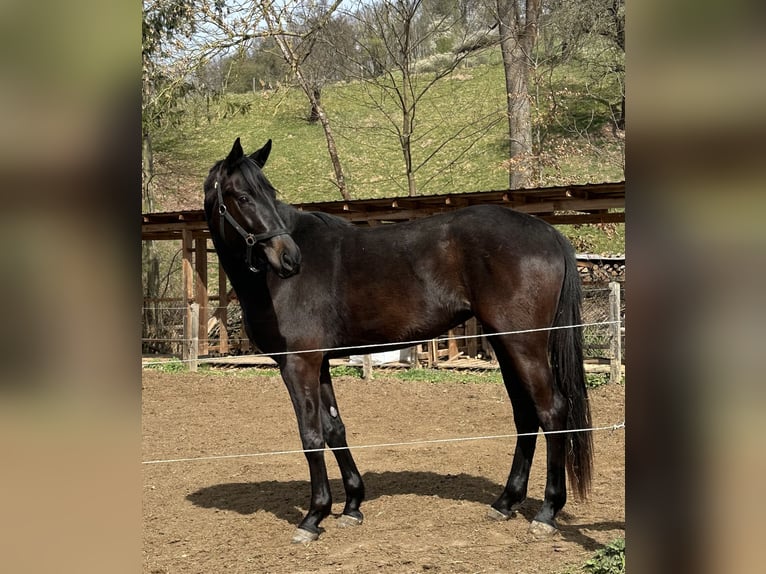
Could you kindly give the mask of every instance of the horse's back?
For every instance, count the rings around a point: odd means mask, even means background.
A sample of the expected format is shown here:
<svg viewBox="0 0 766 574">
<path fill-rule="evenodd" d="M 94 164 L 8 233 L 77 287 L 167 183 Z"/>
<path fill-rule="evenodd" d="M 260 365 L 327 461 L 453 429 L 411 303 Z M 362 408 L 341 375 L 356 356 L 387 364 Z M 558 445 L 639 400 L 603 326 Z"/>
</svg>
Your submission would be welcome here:
<svg viewBox="0 0 766 574">
<path fill-rule="evenodd" d="M 551 324 L 564 280 L 568 246 L 566 241 L 555 228 L 539 218 L 498 206 L 483 205 L 464 209 L 452 226 L 456 244 L 461 252 L 463 281 L 471 303 L 472 312 L 484 323 L 499 331 L 514 328 L 530 328 Z"/>
<path fill-rule="evenodd" d="M 534 216 L 499 206 L 489 205 L 478 205 L 457 211 L 449 224 L 451 243 L 460 253 L 464 271 L 470 281 L 492 280 L 496 282 L 511 281 L 518 286 L 527 275 L 531 279 L 547 273 L 553 275 L 555 281 L 559 281 L 563 271 L 567 243 L 553 226 Z"/>
<path fill-rule="evenodd" d="M 557 238 L 558 231 L 545 221 L 531 215 L 496 205 L 479 205 L 468 207 L 455 212 L 456 216 L 452 225 L 455 230 L 459 230 L 463 238 L 469 241 L 473 238 L 478 241 L 489 241 L 495 245 L 498 241 L 511 242 L 527 253 L 550 249 L 558 251 L 559 245 Z"/>
</svg>

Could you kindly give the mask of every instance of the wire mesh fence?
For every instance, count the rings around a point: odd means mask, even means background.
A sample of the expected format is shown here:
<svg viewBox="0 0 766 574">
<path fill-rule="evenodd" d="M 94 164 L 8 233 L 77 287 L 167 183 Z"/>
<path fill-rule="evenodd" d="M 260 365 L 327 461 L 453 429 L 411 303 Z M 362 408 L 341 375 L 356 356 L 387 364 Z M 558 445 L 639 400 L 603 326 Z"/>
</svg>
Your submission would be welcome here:
<svg viewBox="0 0 766 574">
<path fill-rule="evenodd" d="M 610 290 L 608 285 L 588 287 L 583 289 L 582 319 L 583 323 L 603 323 L 619 319 L 616 317 L 612 317 L 610 311 Z M 603 359 L 610 358 L 611 338 L 612 334 L 608 324 L 583 327 L 584 349 L 584 355 L 586 359 Z M 623 355 L 625 350 L 625 308 L 624 283 L 620 283 L 620 314 L 619 318 L 622 329 L 621 336 Z"/>
<path fill-rule="evenodd" d="M 182 300 L 148 300 L 142 310 L 143 319 L 142 350 L 143 355 L 182 356 L 184 348 L 184 320 L 187 310 Z M 483 336 L 482 327 L 474 321 L 459 326 L 449 332 L 429 349 L 425 345 L 419 349 L 419 357 L 422 362 L 437 362 L 457 358 L 493 362 L 493 352 L 488 338 Z M 222 322 L 215 306 L 209 307 L 206 328 L 209 357 L 246 355 L 259 352 L 251 344 L 244 330 L 241 308 L 237 300 L 233 298 L 226 306 L 226 322 Z M 586 285 L 583 289 L 582 323 L 607 323 L 616 319 L 610 312 L 610 289 L 607 284 L 597 285 Z M 584 343 L 584 359 L 589 360 L 610 360 L 612 331 L 608 323 L 583 327 Z M 624 328 L 625 310 L 624 284 L 620 283 L 620 323 Z M 221 352 L 221 329 L 225 329 L 225 352 Z M 621 332 L 622 349 L 625 349 L 625 328 Z M 449 337 L 456 337 L 457 341 L 451 342 Z M 427 358 L 431 352 L 431 361 Z"/>
</svg>

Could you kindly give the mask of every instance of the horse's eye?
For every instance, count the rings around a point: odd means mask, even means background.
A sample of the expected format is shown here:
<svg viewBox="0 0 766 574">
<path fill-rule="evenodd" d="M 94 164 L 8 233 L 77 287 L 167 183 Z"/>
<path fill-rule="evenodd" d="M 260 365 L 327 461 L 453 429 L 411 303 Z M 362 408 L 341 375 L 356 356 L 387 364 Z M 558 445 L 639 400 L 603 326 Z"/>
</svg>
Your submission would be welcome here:
<svg viewBox="0 0 766 574">
<path fill-rule="evenodd" d="M 246 203 L 250 198 L 248 195 L 244 194 L 243 194 L 238 197 L 238 201 L 241 203 Z"/>
</svg>

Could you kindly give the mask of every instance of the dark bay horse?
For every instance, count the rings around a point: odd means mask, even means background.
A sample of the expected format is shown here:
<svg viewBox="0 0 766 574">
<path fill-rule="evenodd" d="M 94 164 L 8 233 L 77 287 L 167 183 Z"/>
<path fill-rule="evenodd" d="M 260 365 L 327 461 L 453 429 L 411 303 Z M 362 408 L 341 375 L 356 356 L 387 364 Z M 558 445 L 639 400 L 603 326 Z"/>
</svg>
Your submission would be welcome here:
<svg viewBox="0 0 766 574">
<path fill-rule="evenodd" d="M 340 468 L 346 497 L 339 525 L 348 526 L 362 523 L 360 507 L 365 495 L 364 484 L 347 444 L 345 431 L 332 386 L 328 359 L 349 354 L 348 350 L 320 351 L 351 346 L 371 346 L 353 351 L 364 354 L 378 345 L 434 338 L 475 315 L 487 333 L 528 332 L 490 336 L 511 403 L 517 432 L 532 435 L 518 437 L 507 484 L 489 511 L 492 518 L 506 519 L 525 498 L 538 430 L 566 432 L 547 434 L 547 477 L 543 504 L 532 523 L 533 533 L 544 534 L 555 531 L 555 517 L 567 501 L 566 474 L 573 490 L 583 498 L 588 494 L 592 470 L 592 441 L 590 431 L 591 422 L 583 369 L 581 328 L 566 326 L 580 324 L 581 287 L 572 246 L 558 231 L 540 219 L 499 206 L 475 206 L 406 223 L 360 228 L 328 214 L 303 212 L 280 201 L 262 171 L 271 149 L 271 141 L 250 155 L 245 155 L 238 138 L 228 156 L 214 165 L 204 183 L 206 218 L 218 256 L 239 298 L 248 337 L 264 353 L 273 354 L 291 398 L 310 471 L 311 493 L 309 510 L 292 539 L 303 543 L 318 538 L 320 522 L 331 512 L 331 495 L 323 449 L 330 446 Z"/>
</svg>

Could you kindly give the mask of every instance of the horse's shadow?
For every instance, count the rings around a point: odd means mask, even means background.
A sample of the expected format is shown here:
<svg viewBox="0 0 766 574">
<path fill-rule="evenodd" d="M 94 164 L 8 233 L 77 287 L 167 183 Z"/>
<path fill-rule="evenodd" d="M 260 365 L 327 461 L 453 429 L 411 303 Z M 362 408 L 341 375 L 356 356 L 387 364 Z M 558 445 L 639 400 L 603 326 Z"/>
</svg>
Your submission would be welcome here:
<svg viewBox="0 0 766 574">
<path fill-rule="evenodd" d="M 219 484 L 199 489 L 185 497 L 198 507 L 232 511 L 245 515 L 263 511 L 268 512 L 292 524 L 298 524 L 304 515 L 304 510 L 295 505 L 308 503 L 310 495 L 310 482 L 305 480 L 291 481 L 269 481 Z M 432 472 L 414 471 L 386 472 L 370 472 L 363 474 L 366 490 L 366 500 L 374 500 L 381 496 L 411 494 L 425 496 L 432 496 L 459 501 L 469 501 L 489 505 L 494 501 L 502 490 L 503 486 L 483 477 L 472 476 L 464 473 L 444 475 Z M 625 529 L 625 523 L 609 521 L 582 525 L 560 525 L 561 534 L 567 540 L 578 543 L 588 550 L 600 548 L 601 544 L 584 534 L 582 530 L 602 530 Z M 541 499 L 527 498 L 518 509 L 518 513 L 528 521 L 532 520 L 542 504 Z M 341 501 L 345 499 L 341 479 L 331 479 L 330 483 L 334 501 Z M 562 517 L 568 517 L 564 509 Z"/>
</svg>

